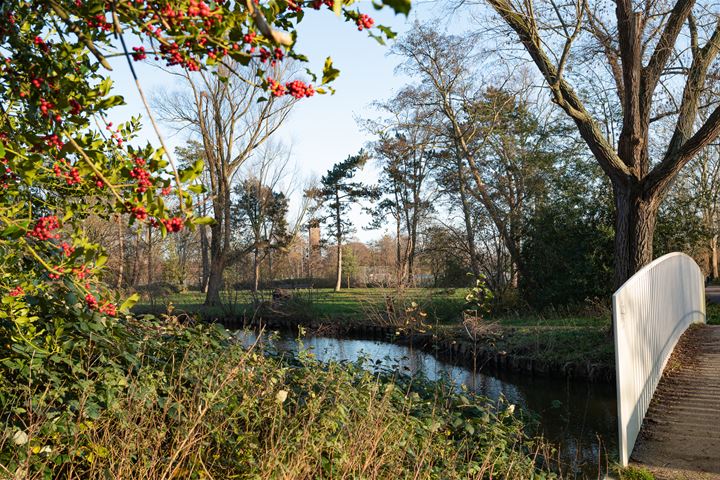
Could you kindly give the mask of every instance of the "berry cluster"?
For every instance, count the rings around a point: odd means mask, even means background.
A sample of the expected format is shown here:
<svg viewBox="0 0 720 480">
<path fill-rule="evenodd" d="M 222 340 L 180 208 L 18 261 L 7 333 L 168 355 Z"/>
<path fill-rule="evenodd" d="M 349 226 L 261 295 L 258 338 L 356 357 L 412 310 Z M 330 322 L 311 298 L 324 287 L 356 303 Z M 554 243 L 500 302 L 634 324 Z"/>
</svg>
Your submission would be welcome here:
<svg viewBox="0 0 720 480">
<path fill-rule="evenodd" d="M 286 87 L 281 84 L 272 78 L 268 77 L 267 79 L 270 91 L 272 95 L 278 97 L 282 96 L 286 94 Z"/>
<path fill-rule="evenodd" d="M 120 133 L 121 128 L 119 127 L 115 130 L 112 129 L 113 124 L 114 123 L 110 122 L 106 124 L 106 130 L 110 131 L 111 138 L 117 142 L 118 146 L 120 146 L 121 147 L 124 142 L 124 141 Z"/>
<path fill-rule="evenodd" d="M 89 276 L 92 275 L 92 270 L 90 269 L 85 265 L 80 265 L 82 266 L 78 267 L 72 269 L 72 273 L 79 279 L 84 279 Z"/>
<path fill-rule="evenodd" d="M 44 41 L 41 36 L 36 36 L 34 39 L 34 44 L 39 48 L 45 53 L 49 52 L 50 47 L 50 43 Z M 13 23 L 15 22 L 10 22 Z"/>
<path fill-rule="evenodd" d="M 138 193 L 145 193 L 148 188 L 152 186 L 152 180 L 148 171 L 144 167 L 146 163 L 144 159 L 138 157 L 135 161 L 135 166 L 130 172 L 130 177 L 137 180 L 138 184 L 136 191 Z"/>
<path fill-rule="evenodd" d="M 19 181 L 19 176 L 14 173 L 12 169 L 8 165 L 9 161 L 5 158 L 0 161 L 5 167 L 0 178 L 0 186 L 4 189 L 9 188 L 9 182 L 15 181 Z"/>
<path fill-rule="evenodd" d="M 89 293 L 85 296 L 85 300 L 87 305 L 91 310 L 95 310 L 97 309 L 99 305 L 97 300 L 94 295 L 93 295 Z"/>
<path fill-rule="evenodd" d="M 148 215 L 148 214 L 146 210 L 143 206 L 138 205 L 131 208 L 131 215 L 136 219 L 140 221 L 142 221 L 146 219 Z"/>
<path fill-rule="evenodd" d="M 106 301 L 103 304 L 100 308 L 100 312 L 113 317 L 117 316 L 117 306 L 112 303 Z"/>
<path fill-rule="evenodd" d="M 255 40 L 256 36 L 257 36 L 255 32 L 249 32 L 243 36 L 243 42 L 247 44 L 252 44 Z"/>
<path fill-rule="evenodd" d="M 82 106 L 78 101 L 74 99 L 69 99 L 69 103 L 71 107 L 70 113 L 73 115 L 77 115 L 83 110 Z"/>
<path fill-rule="evenodd" d="M 312 85 L 303 82 L 299 80 L 288 82 L 284 85 L 269 77 L 267 78 L 269 90 L 274 97 L 280 97 L 287 94 L 292 96 L 297 99 L 305 97 L 310 97 L 314 95 L 315 91 Z"/>
<path fill-rule="evenodd" d="M 59 246 L 63 251 L 63 254 L 67 257 L 71 256 L 74 252 L 75 248 L 66 242 L 62 242 Z"/>
<path fill-rule="evenodd" d="M 50 116 L 48 115 L 53 112 L 50 111 L 56 106 L 51 102 L 48 101 L 44 99 L 40 99 L 40 110 L 42 115 L 45 116 Z"/>
<path fill-rule="evenodd" d="M 52 238 L 57 239 L 61 237 L 58 233 L 52 234 L 51 232 L 59 228 L 59 224 L 57 216 L 47 216 L 39 218 L 33 229 L 27 233 L 27 235 L 44 241 Z"/>
<path fill-rule="evenodd" d="M 310 2 L 310 6 L 314 9 L 318 10 L 319 9 L 325 4 L 328 8 L 332 9 L 334 5 L 334 0 L 314 0 Z"/>
<path fill-rule="evenodd" d="M 183 218 L 175 217 L 171 219 L 162 219 L 161 221 L 169 233 L 179 232 L 183 229 L 184 225 Z"/>
<path fill-rule="evenodd" d="M 112 22 L 108 22 L 104 14 L 98 14 L 91 18 L 87 19 L 86 22 L 87 26 L 91 28 L 97 28 L 103 31 L 110 32 L 113 28 Z"/>
<path fill-rule="evenodd" d="M 70 186 L 81 183 L 82 179 L 77 168 L 78 167 L 71 167 L 70 172 L 66 174 L 66 183 Z"/>
<path fill-rule="evenodd" d="M 62 149 L 65 143 L 61 141 L 59 136 L 56 134 L 52 134 L 44 137 L 43 138 L 44 141 L 48 147 L 55 147 L 59 149 Z"/>
<path fill-rule="evenodd" d="M 21 296 L 25 293 L 21 286 L 18 286 L 9 292 L 9 294 L 10 296 L 15 297 Z"/>
<path fill-rule="evenodd" d="M 146 59 L 147 57 L 145 50 L 143 46 L 138 46 L 140 47 L 133 47 L 133 51 L 132 56 L 135 61 L 140 61 Z"/>
<path fill-rule="evenodd" d="M 315 92 L 314 88 L 310 84 L 306 84 L 299 80 L 295 80 L 287 83 L 285 85 L 288 94 L 298 99 L 305 97 L 309 97 L 313 96 Z"/>
<path fill-rule="evenodd" d="M 366 14 L 360 14 L 356 22 L 359 31 L 362 31 L 364 29 L 369 29 L 374 25 L 374 21 L 371 17 Z"/>
<path fill-rule="evenodd" d="M 208 5 L 201 1 L 190 0 L 189 6 L 187 10 L 188 16 L 195 17 L 209 17 L 212 13 Z"/>
<path fill-rule="evenodd" d="M 58 266 L 54 269 L 59 273 L 51 273 L 53 272 L 48 273 L 48 277 L 51 279 L 59 279 L 60 277 L 64 272 L 64 268 L 62 266 Z"/>
<path fill-rule="evenodd" d="M 64 178 L 68 186 L 79 184 L 82 182 L 82 178 L 77 167 L 70 168 L 66 159 L 62 159 L 54 164 L 53 168 L 55 175 L 59 178 Z M 61 165 L 69 168 L 69 172 L 63 172 Z"/>
</svg>

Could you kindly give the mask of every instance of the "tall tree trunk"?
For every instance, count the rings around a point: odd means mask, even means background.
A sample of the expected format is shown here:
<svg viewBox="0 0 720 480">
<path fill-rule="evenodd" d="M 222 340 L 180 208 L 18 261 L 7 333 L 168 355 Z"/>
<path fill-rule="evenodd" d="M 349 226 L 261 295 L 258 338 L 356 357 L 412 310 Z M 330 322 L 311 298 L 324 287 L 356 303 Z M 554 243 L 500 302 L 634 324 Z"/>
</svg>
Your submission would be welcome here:
<svg viewBox="0 0 720 480">
<path fill-rule="evenodd" d="M 401 226 L 399 216 L 396 219 L 396 237 L 395 241 L 396 247 L 396 288 L 400 289 L 403 283 L 404 279 L 403 280 L 404 263 L 402 259 L 401 238 Z"/>
<path fill-rule="evenodd" d="M 338 235 L 337 242 L 337 250 L 336 273 L 336 279 L 335 292 L 339 292 L 341 290 L 342 276 L 342 252 L 341 239 Z"/>
<path fill-rule="evenodd" d="M 140 252 L 140 248 L 141 230 L 138 229 L 135 240 L 134 258 L 132 268 L 132 274 L 131 278 L 130 285 L 133 286 L 137 285 L 140 281 L 140 273 L 139 275 L 140 267 L 140 260 L 141 256 Z"/>
<path fill-rule="evenodd" d="M 645 265 L 652 261 L 653 253 L 653 240 L 658 210 L 661 200 L 658 195 L 646 198 L 639 193 L 637 188 L 620 188 L 614 185 L 614 195 L 616 211 L 615 254 L 615 288 L 617 289 L 635 273 Z"/>
<path fill-rule="evenodd" d="M 224 257 L 217 257 L 211 261 L 210 274 L 208 278 L 208 283 L 207 294 L 205 304 L 209 306 L 214 305 L 218 305 L 221 303 L 220 294 L 223 282 L 224 262 Z"/>
<path fill-rule="evenodd" d="M 230 246 L 230 210 L 229 206 L 230 200 L 230 185 L 227 183 L 229 179 L 222 175 L 217 186 L 218 190 L 218 194 L 213 203 L 213 211 L 215 222 L 211 227 L 210 252 L 210 264 L 205 305 L 210 306 L 221 304 L 220 293 L 223 283 L 224 270 L 226 266 L 228 253 Z"/>
<path fill-rule="evenodd" d="M 220 293 L 222 288 L 225 265 L 225 253 L 222 248 L 222 238 L 221 225 L 217 222 L 211 226 L 210 253 L 210 260 L 208 280 L 205 304 L 207 307 L 221 304 Z"/>
<path fill-rule="evenodd" d="M 201 272 L 201 291 L 206 292 L 207 290 L 210 269 L 209 250 L 209 244 L 206 225 L 200 225 L 200 238 L 201 260 L 202 267 Z"/>
<path fill-rule="evenodd" d="M 337 251 L 336 274 L 336 280 L 335 291 L 338 292 L 341 290 L 342 278 L 342 233 L 341 206 L 340 202 L 339 191 L 336 189 L 336 198 L 335 202 L 336 210 L 336 233 Z"/>
<path fill-rule="evenodd" d="M 258 248 L 254 248 L 253 265 L 253 292 L 257 292 L 259 288 L 260 270 L 260 265 L 258 252 Z"/>
<path fill-rule="evenodd" d="M 718 272 L 718 235 L 714 235 L 711 239 L 711 271 L 712 279 L 717 279 L 719 275 Z"/>
<path fill-rule="evenodd" d="M 468 251 L 470 258 L 470 266 L 473 274 L 477 277 L 480 273 L 480 269 L 475 242 L 475 234 L 472 219 L 472 214 L 471 207 L 466 190 L 463 168 L 463 161 L 457 162 L 458 172 L 458 185 L 466 232 L 466 239 L 468 246 Z"/>
</svg>

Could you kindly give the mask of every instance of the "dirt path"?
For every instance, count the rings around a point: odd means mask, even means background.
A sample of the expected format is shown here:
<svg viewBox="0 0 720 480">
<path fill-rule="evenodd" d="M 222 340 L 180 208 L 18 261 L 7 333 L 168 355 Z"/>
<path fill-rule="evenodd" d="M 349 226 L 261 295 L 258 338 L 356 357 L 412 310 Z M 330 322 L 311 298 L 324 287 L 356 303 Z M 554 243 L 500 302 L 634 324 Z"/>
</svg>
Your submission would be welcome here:
<svg viewBox="0 0 720 480">
<path fill-rule="evenodd" d="M 632 456 L 631 461 L 642 464 L 651 470 L 658 479 L 720 480 L 720 326 L 703 325 L 690 327 L 678 343 L 669 361 L 653 398 Z"/>
</svg>

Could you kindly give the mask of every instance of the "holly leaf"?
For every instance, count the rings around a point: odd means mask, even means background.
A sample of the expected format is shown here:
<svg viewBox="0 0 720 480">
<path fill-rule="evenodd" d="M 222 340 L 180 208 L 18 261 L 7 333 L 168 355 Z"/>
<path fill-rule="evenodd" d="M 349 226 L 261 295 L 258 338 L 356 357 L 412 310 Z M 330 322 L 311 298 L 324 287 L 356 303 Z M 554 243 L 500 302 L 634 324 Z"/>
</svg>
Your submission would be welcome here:
<svg viewBox="0 0 720 480">
<path fill-rule="evenodd" d="M 333 81 L 339 76 L 340 72 L 338 69 L 334 68 L 333 63 L 331 57 L 327 57 L 323 69 L 322 84 L 326 84 Z"/>
<path fill-rule="evenodd" d="M 140 299 L 139 293 L 135 293 L 130 296 L 120 305 L 119 310 L 120 312 L 128 314 L 131 307 L 132 308 Z"/>
<path fill-rule="evenodd" d="M 392 39 L 396 37 L 397 35 L 398 34 L 386 26 L 380 25 L 377 28 L 384 33 L 387 39 Z"/>
<path fill-rule="evenodd" d="M 394 10 L 396 14 L 400 13 L 405 15 L 407 17 L 410 11 L 411 7 L 411 0 L 381 0 L 383 5 L 389 7 Z"/>
<path fill-rule="evenodd" d="M 198 225 L 209 225 L 215 223 L 215 220 L 211 217 L 205 216 L 203 217 L 195 217 L 191 220 L 193 224 Z"/>
<path fill-rule="evenodd" d="M 207 191 L 204 185 L 200 184 L 192 184 L 194 185 L 190 185 L 187 189 L 192 192 L 197 194 L 201 194 L 206 192 Z"/>
</svg>

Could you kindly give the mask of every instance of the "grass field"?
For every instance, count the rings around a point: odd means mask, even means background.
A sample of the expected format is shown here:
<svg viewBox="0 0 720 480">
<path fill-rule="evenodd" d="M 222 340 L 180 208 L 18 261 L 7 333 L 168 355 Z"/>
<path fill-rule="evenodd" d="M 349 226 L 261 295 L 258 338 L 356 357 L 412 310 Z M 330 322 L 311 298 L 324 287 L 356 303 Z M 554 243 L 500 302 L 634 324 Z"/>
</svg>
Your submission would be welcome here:
<svg viewBox="0 0 720 480">
<path fill-rule="evenodd" d="M 484 348 L 503 352 L 548 363 L 564 365 L 568 363 L 610 365 L 614 362 L 610 312 L 601 308 L 594 310 L 554 310 L 541 313 L 521 312 L 489 315 L 482 319 L 478 344 Z M 330 289 L 297 290 L 285 307 L 285 313 L 303 320 L 321 320 L 327 323 L 380 323 L 388 321 L 388 304 L 396 312 L 402 312 L 415 302 L 418 310 L 427 314 L 423 323 L 432 326 L 432 332 L 442 337 L 462 341 L 471 341 L 462 322 L 462 312 L 465 307 L 465 289 L 406 289 L 399 297 L 394 289 L 368 288 L 354 288 L 335 292 Z M 222 293 L 224 307 L 203 307 L 204 295 L 198 292 L 181 293 L 140 303 L 135 307 L 138 312 L 162 313 L 170 303 L 178 311 L 199 314 L 205 318 L 239 315 L 253 316 L 253 295 L 247 291 Z M 271 301 L 272 291 L 260 291 L 255 299 Z"/>
<path fill-rule="evenodd" d="M 293 291 L 294 302 L 302 306 L 304 315 L 322 319 L 334 319 L 346 321 L 360 321 L 377 310 L 385 310 L 389 296 L 397 300 L 396 290 L 379 288 L 353 288 L 335 292 L 331 289 L 302 289 Z M 168 295 L 162 298 L 142 299 L 135 308 L 139 311 L 152 310 L 172 304 L 176 309 L 191 312 L 201 312 L 212 315 L 220 315 L 226 313 L 242 313 L 253 309 L 254 300 L 271 300 L 273 291 L 265 290 L 254 295 L 249 291 L 224 291 L 221 296 L 224 306 L 208 308 L 202 306 L 206 296 L 200 292 L 188 292 Z M 408 303 L 414 301 L 433 319 L 441 323 L 451 323 L 460 318 L 465 302 L 463 289 L 436 289 L 417 288 L 403 290 L 402 301 Z"/>
</svg>

